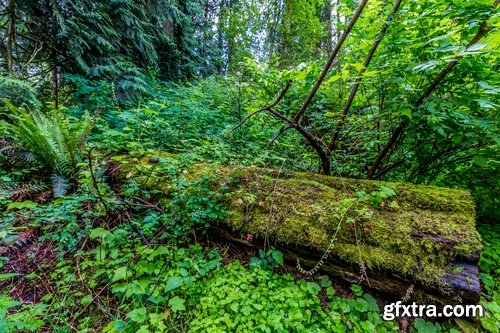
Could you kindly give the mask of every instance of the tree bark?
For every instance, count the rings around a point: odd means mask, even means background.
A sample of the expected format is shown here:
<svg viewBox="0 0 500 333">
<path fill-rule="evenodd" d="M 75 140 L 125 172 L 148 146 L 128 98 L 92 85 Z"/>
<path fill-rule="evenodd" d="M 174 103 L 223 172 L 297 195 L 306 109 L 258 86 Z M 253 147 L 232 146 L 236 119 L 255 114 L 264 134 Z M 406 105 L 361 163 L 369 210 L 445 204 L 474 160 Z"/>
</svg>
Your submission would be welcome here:
<svg viewBox="0 0 500 333">
<path fill-rule="evenodd" d="M 7 11 L 8 16 L 7 33 L 6 58 L 7 56 L 7 71 L 9 75 L 13 75 L 13 65 L 14 61 L 13 50 L 13 46 L 15 38 L 15 23 L 16 19 L 15 6 L 15 0 L 8 0 Z"/>
</svg>

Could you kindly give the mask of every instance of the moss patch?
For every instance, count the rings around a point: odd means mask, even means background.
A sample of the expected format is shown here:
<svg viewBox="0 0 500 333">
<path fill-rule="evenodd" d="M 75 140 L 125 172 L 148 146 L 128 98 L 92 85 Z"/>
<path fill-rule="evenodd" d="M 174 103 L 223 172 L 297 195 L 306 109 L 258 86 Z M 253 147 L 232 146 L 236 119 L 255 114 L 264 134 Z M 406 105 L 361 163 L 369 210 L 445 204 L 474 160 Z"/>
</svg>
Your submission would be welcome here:
<svg viewBox="0 0 500 333">
<path fill-rule="evenodd" d="M 363 191 L 369 193 L 377 190 L 382 186 L 393 188 L 397 194 L 389 199 L 378 209 L 367 202 L 358 202 L 346 213 L 338 238 L 335 242 L 332 253 L 343 260 L 356 264 L 360 262 L 360 252 L 363 261 L 368 268 L 389 270 L 403 276 L 409 276 L 423 283 L 440 283 L 442 275 L 452 269 L 451 262 L 479 252 L 481 248 L 480 238 L 475 226 L 475 213 L 473 201 L 469 193 L 462 190 L 416 185 L 404 183 L 392 183 L 331 177 L 308 173 L 282 173 L 276 170 L 249 167 L 196 164 L 183 169 L 180 176 L 192 180 L 207 174 L 220 180 L 231 178 L 238 180 L 223 198 L 229 213 L 228 218 L 223 222 L 236 231 L 267 237 L 282 244 L 293 244 L 309 247 L 321 252 L 326 250 L 342 216 L 340 208 L 346 205 L 345 200 L 356 197 L 356 192 Z M 122 174 L 142 180 L 154 162 L 159 160 L 167 166 L 176 164 L 175 155 L 160 153 L 154 156 L 150 154 L 133 158 L 119 157 L 124 164 Z M 172 188 L 172 176 L 164 171 L 148 181 L 147 187 L 163 191 L 166 201 Z"/>
</svg>

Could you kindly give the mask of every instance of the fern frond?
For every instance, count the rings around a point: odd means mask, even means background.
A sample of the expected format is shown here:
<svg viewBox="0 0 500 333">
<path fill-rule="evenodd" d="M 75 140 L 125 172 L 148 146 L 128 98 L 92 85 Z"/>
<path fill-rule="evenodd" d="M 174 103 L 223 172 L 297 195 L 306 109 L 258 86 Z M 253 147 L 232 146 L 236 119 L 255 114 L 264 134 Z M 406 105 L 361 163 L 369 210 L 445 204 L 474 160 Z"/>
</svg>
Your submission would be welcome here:
<svg viewBox="0 0 500 333">
<path fill-rule="evenodd" d="M 48 187 L 45 183 L 34 181 L 26 182 L 11 181 L 7 182 L 0 183 L 0 193 L 5 196 L 13 200 L 17 201 L 32 197 L 37 194 L 42 192 L 48 189 Z"/>
<path fill-rule="evenodd" d="M 52 178 L 52 186 L 54 197 L 57 198 L 64 196 L 66 194 L 69 187 L 69 181 L 65 178 L 61 176 L 57 175 L 53 175 Z"/>
<path fill-rule="evenodd" d="M 92 124 L 90 117 L 86 114 L 79 120 L 71 118 L 62 114 L 62 110 L 53 110 L 49 113 L 45 114 L 37 110 L 29 111 L 23 108 L 18 108 L 7 102 L 7 106 L 11 112 L 9 115 L 10 121 L 0 121 L 0 128 L 8 135 L 36 157 L 44 167 L 46 172 L 50 174 L 56 173 L 65 176 L 69 176 L 76 168 L 82 148 L 84 142 Z"/>
<path fill-rule="evenodd" d="M 21 168 L 32 167 L 37 166 L 38 163 L 37 156 L 30 151 L 22 147 L 13 145 L 3 146 L 5 147 L 0 148 L 0 165 L 7 165 L 12 167 Z"/>
</svg>

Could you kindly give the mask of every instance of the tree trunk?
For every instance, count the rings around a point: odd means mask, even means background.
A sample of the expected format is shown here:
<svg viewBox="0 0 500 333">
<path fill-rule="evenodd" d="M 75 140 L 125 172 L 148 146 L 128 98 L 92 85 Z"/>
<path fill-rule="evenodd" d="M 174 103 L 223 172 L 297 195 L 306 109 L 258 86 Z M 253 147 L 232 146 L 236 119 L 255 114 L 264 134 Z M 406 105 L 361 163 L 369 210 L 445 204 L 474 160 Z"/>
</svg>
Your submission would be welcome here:
<svg viewBox="0 0 500 333">
<path fill-rule="evenodd" d="M 8 0 L 7 11 L 8 18 L 7 31 L 7 42 L 6 49 L 7 67 L 7 71 L 9 75 L 13 75 L 13 65 L 14 61 L 13 50 L 13 46 L 15 38 L 15 22 L 16 18 L 15 7 L 15 0 Z"/>
<path fill-rule="evenodd" d="M 327 55 L 331 53 L 333 49 L 333 41 L 332 18 L 332 5 L 331 0 L 325 0 L 324 5 L 322 11 L 322 21 L 324 28 L 324 32 L 325 34 L 323 42 L 323 47 L 326 51 Z"/>
<path fill-rule="evenodd" d="M 59 84 L 58 71 L 58 67 L 57 56 L 54 51 L 53 54 L 53 67 L 51 73 L 51 83 L 52 95 L 54 103 L 54 107 L 57 109 L 59 104 L 58 97 Z"/>
<path fill-rule="evenodd" d="M 301 269 L 315 271 L 318 262 L 322 262 L 317 269 L 347 281 L 361 283 L 402 298 L 413 285 L 412 299 L 437 303 L 476 303 L 479 299 L 480 288 L 477 265 L 481 247 L 480 238 L 475 226 L 475 211 L 472 197 L 466 191 L 428 186 L 340 178 L 308 173 L 298 173 L 240 166 L 216 166 L 206 165 L 193 165 L 182 174 L 190 182 L 208 175 L 210 180 L 206 185 L 222 196 L 217 200 L 228 214 L 222 221 L 212 221 L 214 233 L 222 232 L 229 240 L 252 246 L 264 244 L 263 240 L 281 250 L 291 262 L 300 261 Z M 136 158 L 125 156 L 115 157 L 122 163 L 118 172 L 122 179 L 133 177 L 141 184 L 159 193 L 159 204 L 168 205 L 174 188 L 172 184 L 175 180 L 167 174 L 158 174 L 150 180 L 148 172 L 139 170 L 151 170 L 152 165 L 160 156 L 163 160 L 176 159 L 174 154 L 159 153 Z M 387 193 L 391 189 L 396 194 L 382 197 L 380 193 Z M 369 193 L 360 200 L 360 192 Z M 248 235 L 255 241 L 250 244 Z M 190 195 L 189 191 L 182 195 Z"/>
</svg>

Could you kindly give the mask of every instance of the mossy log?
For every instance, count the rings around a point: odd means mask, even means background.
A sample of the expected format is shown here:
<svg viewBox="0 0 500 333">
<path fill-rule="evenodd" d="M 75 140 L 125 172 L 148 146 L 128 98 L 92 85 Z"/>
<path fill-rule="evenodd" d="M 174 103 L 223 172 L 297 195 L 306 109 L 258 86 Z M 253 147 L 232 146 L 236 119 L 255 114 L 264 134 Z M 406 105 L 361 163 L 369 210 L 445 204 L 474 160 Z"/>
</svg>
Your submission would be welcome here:
<svg viewBox="0 0 500 333">
<path fill-rule="evenodd" d="M 401 298 L 413 289 L 410 298 L 437 303 L 478 303 L 480 292 L 477 264 L 481 248 L 480 238 L 475 226 L 475 210 L 473 201 L 468 191 L 430 186 L 340 178 L 300 172 L 294 173 L 254 167 L 197 164 L 186 168 L 181 175 L 190 181 L 204 177 L 209 179 L 214 190 L 219 186 L 225 188 L 223 195 L 216 199 L 224 202 L 228 216 L 222 221 L 215 222 L 218 229 L 232 241 L 255 246 L 257 240 L 265 239 L 284 253 L 286 258 L 294 262 L 299 261 L 305 270 L 315 266 L 326 251 L 330 253 L 319 269 L 335 277 L 351 282 L 358 282 Z M 175 188 L 171 175 L 159 171 L 152 178 L 149 171 L 155 162 L 166 166 L 179 164 L 177 156 L 164 153 L 152 153 L 141 157 L 120 156 L 113 158 L 121 163 L 120 174 L 130 177 L 147 179 L 147 186 L 163 193 L 160 200 L 167 202 Z M 396 194 L 386 198 L 376 206 L 369 200 L 354 198 L 367 198 L 360 192 L 376 194 L 382 188 L 391 188 Z M 253 239 L 254 244 L 249 244 L 248 239 Z M 332 241 L 337 230 L 337 237 Z"/>
</svg>

